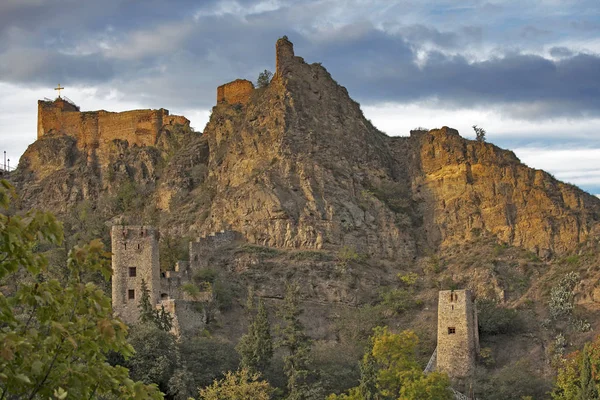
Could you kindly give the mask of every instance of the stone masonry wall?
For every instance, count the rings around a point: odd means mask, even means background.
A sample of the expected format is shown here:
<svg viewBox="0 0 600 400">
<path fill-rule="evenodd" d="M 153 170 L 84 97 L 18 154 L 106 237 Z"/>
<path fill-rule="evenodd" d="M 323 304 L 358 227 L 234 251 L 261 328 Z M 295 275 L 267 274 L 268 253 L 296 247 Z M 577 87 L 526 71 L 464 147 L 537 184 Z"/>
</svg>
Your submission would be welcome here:
<svg viewBox="0 0 600 400">
<path fill-rule="evenodd" d="M 189 120 L 182 116 L 170 115 L 167 109 L 149 110 L 135 110 L 117 113 L 104 111 L 81 112 L 74 106 L 57 98 L 55 102 L 43 101 L 38 101 L 38 138 L 50 133 L 59 133 L 77 138 L 79 148 L 96 148 L 115 139 L 127 140 L 132 145 L 145 146 L 154 145 L 160 130 L 163 126 L 178 123 L 184 125 L 189 125 Z"/>
<path fill-rule="evenodd" d="M 438 320 L 437 359 L 437 370 L 447 373 L 452 380 L 459 381 L 472 376 L 475 366 L 475 358 L 479 348 L 476 311 L 471 292 L 467 290 L 439 291 Z"/>
<path fill-rule="evenodd" d="M 113 226 L 111 231 L 112 253 L 112 268 L 113 272 L 112 279 L 112 299 L 113 313 L 123 319 L 126 323 L 131 324 L 137 322 L 139 314 L 138 305 L 141 298 L 141 291 L 142 280 L 144 280 L 150 293 L 150 300 L 152 304 L 157 304 L 160 298 L 160 271 L 158 243 L 158 234 L 152 227 L 138 226 Z"/>
<path fill-rule="evenodd" d="M 173 317 L 173 326 L 171 331 L 176 337 L 187 336 L 195 336 L 200 330 L 204 328 L 205 324 L 202 313 L 198 312 L 198 303 L 191 301 L 168 299 L 164 299 L 156 306 L 158 310 L 163 306 Z"/>
<path fill-rule="evenodd" d="M 238 79 L 236 80 L 217 87 L 217 103 L 240 104 L 246 104 L 249 100 L 250 96 L 254 89 L 254 85 L 250 80 Z"/>
<path fill-rule="evenodd" d="M 198 238 L 197 242 L 190 242 L 189 246 L 190 264 L 193 269 L 208 267 L 206 257 L 207 253 L 212 252 L 220 247 L 235 241 L 241 239 L 241 235 L 237 232 L 233 231 L 221 231 L 223 232 L 214 233 L 206 237 Z"/>
<path fill-rule="evenodd" d="M 288 63 L 294 59 L 294 54 L 293 43 L 291 42 L 285 36 L 277 40 L 276 45 L 276 76 L 283 76 L 285 72 L 285 68 Z"/>
</svg>

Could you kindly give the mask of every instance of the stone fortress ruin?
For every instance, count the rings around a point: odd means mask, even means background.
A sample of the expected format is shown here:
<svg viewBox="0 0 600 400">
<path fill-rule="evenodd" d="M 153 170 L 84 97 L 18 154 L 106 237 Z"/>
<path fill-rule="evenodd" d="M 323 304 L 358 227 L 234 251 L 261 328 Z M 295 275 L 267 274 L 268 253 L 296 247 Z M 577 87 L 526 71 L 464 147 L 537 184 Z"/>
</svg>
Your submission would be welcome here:
<svg viewBox="0 0 600 400">
<path fill-rule="evenodd" d="M 139 304 L 142 294 L 142 282 L 144 282 L 148 291 L 151 303 L 158 309 L 163 307 L 174 317 L 173 332 L 178 336 L 187 332 L 196 331 L 207 323 L 206 318 L 201 311 L 201 304 L 212 302 L 212 294 L 209 288 L 194 296 L 191 296 L 182 289 L 185 284 L 192 283 L 194 273 L 200 269 L 208 267 L 207 261 L 210 255 L 224 246 L 237 241 L 241 238 L 236 232 L 228 231 L 217 232 L 189 243 L 189 261 L 178 261 L 170 271 L 160 271 L 159 238 L 161 234 L 152 226 L 130 226 L 116 225 L 111 228 L 112 260 L 112 296 L 113 312 L 128 324 L 135 324 L 140 316 Z"/>
</svg>

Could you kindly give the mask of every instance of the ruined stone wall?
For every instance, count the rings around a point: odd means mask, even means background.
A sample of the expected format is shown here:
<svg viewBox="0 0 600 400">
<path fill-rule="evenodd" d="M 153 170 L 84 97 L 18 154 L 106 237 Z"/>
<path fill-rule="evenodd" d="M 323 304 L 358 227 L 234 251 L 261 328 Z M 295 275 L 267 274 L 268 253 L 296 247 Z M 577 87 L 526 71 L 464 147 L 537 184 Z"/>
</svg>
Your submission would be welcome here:
<svg viewBox="0 0 600 400">
<path fill-rule="evenodd" d="M 206 256 L 220 247 L 234 242 L 241 239 L 241 235 L 237 232 L 233 231 L 222 231 L 217 233 L 213 233 L 209 236 L 198 238 L 197 242 L 190 242 L 189 247 L 190 263 L 192 269 L 204 268 L 208 267 Z"/>
<path fill-rule="evenodd" d="M 113 271 L 112 280 L 112 302 L 114 314 L 120 317 L 127 323 L 131 324 L 137 322 L 139 315 L 138 305 L 141 298 L 141 291 L 142 280 L 144 280 L 150 293 L 150 300 L 152 304 L 157 304 L 160 298 L 160 269 L 158 245 L 158 234 L 153 227 L 139 226 L 113 226 L 111 232 L 112 254 L 112 267 Z"/>
<path fill-rule="evenodd" d="M 250 80 L 238 79 L 236 80 L 217 87 L 217 103 L 240 104 L 245 104 L 250 100 L 250 96 L 254 89 L 254 85 Z"/>
<path fill-rule="evenodd" d="M 115 139 L 126 140 L 131 145 L 150 146 L 155 144 L 160 130 L 165 125 L 181 124 L 189 126 L 189 120 L 182 116 L 170 115 L 167 109 L 149 110 L 135 110 L 117 113 L 104 111 L 80 112 L 78 108 L 67 102 L 58 99 L 54 102 L 44 101 L 38 101 L 38 138 L 51 133 L 63 134 L 77 138 L 79 148 L 97 148 Z"/>
<path fill-rule="evenodd" d="M 467 290 L 439 291 L 438 320 L 437 356 L 437 369 L 448 374 L 451 379 L 460 381 L 471 376 L 474 372 L 476 354 L 479 350 L 476 310 L 473 301 L 471 291 Z"/>
<path fill-rule="evenodd" d="M 276 45 L 276 71 L 275 75 L 279 76 L 283 76 L 285 72 L 287 64 L 294 59 L 294 54 L 293 43 L 288 40 L 286 36 L 277 40 Z"/>
<path fill-rule="evenodd" d="M 173 326 L 171 331 L 176 337 L 187 336 L 195 336 L 199 331 L 203 329 L 205 325 L 204 317 L 199 308 L 199 304 L 196 302 L 183 300 L 170 299 L 166 300 L 162 300 L 157 306 L 157 310 L 163 306 L 173 317 Z"/>
</svg>

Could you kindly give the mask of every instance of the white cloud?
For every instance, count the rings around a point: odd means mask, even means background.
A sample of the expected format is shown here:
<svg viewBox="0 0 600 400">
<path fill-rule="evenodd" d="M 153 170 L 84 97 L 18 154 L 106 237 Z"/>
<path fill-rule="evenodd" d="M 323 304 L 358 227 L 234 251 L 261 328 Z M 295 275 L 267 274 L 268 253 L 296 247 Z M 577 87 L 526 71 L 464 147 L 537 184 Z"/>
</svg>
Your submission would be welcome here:
<svg viewBox="0 0 600 400">
<path fill-rule="evenodd" d="M 436 101 L 428 101 L 409 104 L 397 104 L 391 103 L 362 107 L 366 117 L 371 119 L 378 128 L 392 136 L 406 136 L 412 128 L 422 126 L 430 129 L 438 127 L 448 126 L 459 130 L 463 137 L 474 138 L 473 125 L 477 125 L 487 130 L 487 140 L 494 142 L 500 139 L 507 140 L 521 140 L 525 139 L 531 142 L 558 139 L 586 140 L 600 147 L 600 142 L 595 127 L 600 125 L 600 118 L 575 119 L 561 118 L 534 121 L 518 120 L 507 117 L 497 110 L 491 108 L 485 109 L 466 109 L 462 108 L 446 109 Z"/>
</svg>

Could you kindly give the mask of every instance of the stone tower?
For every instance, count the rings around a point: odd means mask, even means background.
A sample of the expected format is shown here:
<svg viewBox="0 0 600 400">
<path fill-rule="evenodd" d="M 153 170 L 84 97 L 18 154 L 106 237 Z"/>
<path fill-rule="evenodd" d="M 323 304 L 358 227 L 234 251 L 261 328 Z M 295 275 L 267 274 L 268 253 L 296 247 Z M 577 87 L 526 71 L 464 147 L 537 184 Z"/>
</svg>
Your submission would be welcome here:
<svg viewBox="0 0 600 400">
<path fill-rule="evenodd" d="M 478 326 L 476 309 L 470 290 L 446 290 L 439 292 L 437 348 L 437 370 L 448 374 L 453 381 L 464 381 L 472 376 L 475 370 L 475 360 L 479 350 Z"/>
<path fill-rule="evenodd" d="M 112 299 L 113 313 L 118 316 L 125 322 L 130 324 L 137 322 L 139 314 L 138 306 L 142 292 L 142 280 L 144 280 L 150 293 L 150 301 L 153 306 L 158 303 L 160 292 L 160 272 L 158 238 L 158 234 L 153 227 L 141 226 L 113 226 L 111 231 L 112 251 Z"/>
<path fill-rule="evenodd" d="M 276 45 L 276 71 L 275 75 L 280 76 L 284 76 L 286 64 L 294 59 L 294 51 L 292 42 L 288 40 L 287 35 L 277 40 Z"/>
</svg>

